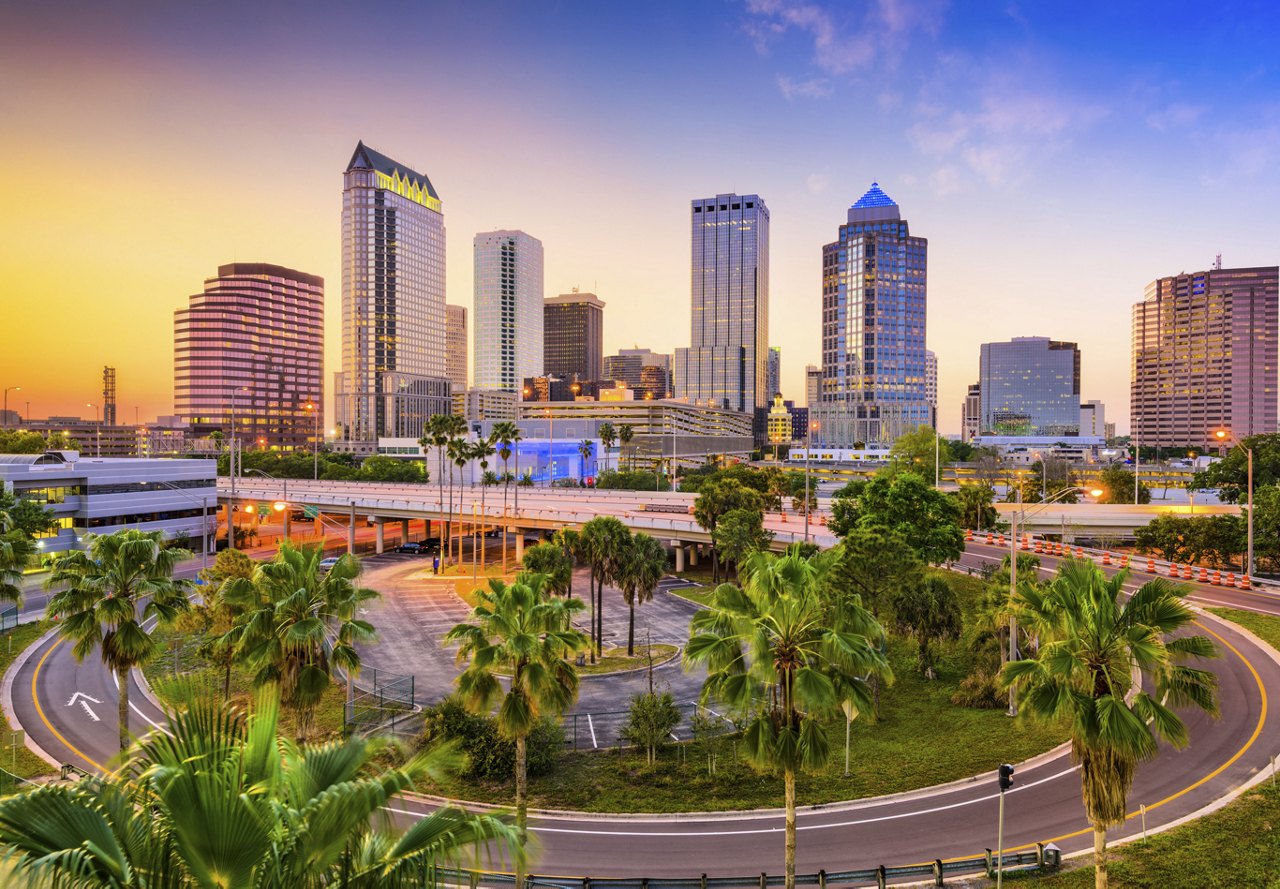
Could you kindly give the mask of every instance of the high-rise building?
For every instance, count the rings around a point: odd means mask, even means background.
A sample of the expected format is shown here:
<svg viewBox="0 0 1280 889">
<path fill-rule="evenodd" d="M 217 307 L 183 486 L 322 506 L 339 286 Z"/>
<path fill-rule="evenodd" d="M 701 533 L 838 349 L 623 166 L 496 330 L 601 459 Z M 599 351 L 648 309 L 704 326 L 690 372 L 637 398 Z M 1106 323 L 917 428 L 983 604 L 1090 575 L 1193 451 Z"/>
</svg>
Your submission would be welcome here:
<svg viewBox="0 0 1280 889">
<path fill-rule="evenodd" d="M 811 406 L 811 419 L 818 424 L 814 444 L 842 448 L 856 444 L 889 444 L 903 434 L 933 420 L 926 390 L 927 239 L 912 236 L 897 204 L 875 184 L 848 211 L 846 223 L 839 227 L 838 240 L 823 247 L 822 342 L 822 380 L 819 401 Z"/>
<path fill-rule="evenodd" d="M 544 350 L 543 245 L 539 240 L 521 231 L 504 230 L 477 234 L 474 239 L 474 334 L 473 367 L 474 389 L 518 392 L 525 377 L 539 376 L 543 372 Z"/>
<path fill-rule="evenodd" d="M 1278 313 L 1278 267 L 1215 269 L 1160 278 L 1147 285 L 1143 301 L 1134 305 L 1131 389 L 1132 439 L 1141 446 L 1170 447 L 1217 445 L 1216 430 L 1227 430 L 1233 443 L 1255 434 L 1277 431 L 1277 357 L 1280 328 Z"/>
<path fill-rule="evenodd" d="M 767 406 L 766 369 L 768 346 L 769 244 L 769 211 L 758 195 L 724 194 L 692 201 L 692 318 L 690 347 L 676 350 L 675 385 L 677 397 L 693 402 L 751 414 Z"/>
<path fill-rule="evenodd" d="M 630 388 L 638 390 L 651 386 L 656 390 L 656 384 L 661 381 L 667 394 L 652 396 L 656 398 L 669 397 L 671 390 L 671 355 L 653 352 L 646 348 L 621 349 L 616 355 L 606 356 L 604 360 L 603 380 L 623 382 Z M 654 368 L 649 374 L 650 384 L 645 383 L 645 368 Z"/>
<path fill-rule="evenodd" d="M 640 385 L 636 387 L 637 397 L 652 399 L 661 399 L 670 398 L 672 391 L 671 371 L 667 365 L 647 364 L 640 368 Z"/>
<path fill-rule="evenodd" d="M 543 371 L 546 375 L 583 381 L 600 379 L 603 372 L 603 311 L 605 304 L 595 294 L 580 292 L 575 288 L 571 293 L 545 298 L 544 303 L 544 348 Z"/>
<path fill-rule="evenodd" d="M 937 355 L 931 350 L 926 352 L 925 383 L 927 401 L 930 406 L 931 415 L 930 426 L 937 430 L 938 377 Z"/>
<path fill-rule="evenodd" d="M 1089 437 L 1106 438 L 1105 405 L 1099 400 L 1091 400 L 1080 405 L 1079 435 Z"/>
<path fill-rule="evenodd" d="M 781 392 L 781 359 L 779 347 L 770 347 L 768 351 L 766 369 L 766 390 L 770 403 L 770 410 L 773 411 L 773 397 Z"/>
<path fill-rule="evenodd" d="M 116 368 L 109 366 L 103 366 L 102 423 L 107 426 L 117 426 L 117 399 Z"/>
<path fill-rule="evenodd" d="M 979 383 L 969 384 L 962 408 L 961 441 L 968 442 L 981 435 L 981 387 Z"/>
<path fill-rule="evenodd" d="M 217 431 L 230 438 L 233 429 L 245 447 L 310 448 L 323 429 L 323 359 L 324 285 L 321 277 L 266 263 L 235 263 L 219 266 L 217 276 L 204 281 L 204 292 L 191 296 L 187 307 L 174 311 L 175 378 L 174 383 L 174 412 L 199 438 Z"/>
<path fill-rule="evenodd" d="M 467 324 L 467 307 L 446 304 L 446 374 L 453 393 L 465 392 L 467 388 L 468 371 L 467 362 L 468 345 Z"/>
<path fill-rule="evenodd" d="M 806 407 L 812 408 L 819 402 L 822 382 L 822 370 L 820 366 L 812 365 L 806 365 L 805 372 L 805 381 Z"/>
<path fill-rule="evenodd" d="M 337 375 L 335 404 L 340 445 L 369 450 L 379 437 L 418 438 L 428 417 L 451 410 L 446 365 L 445 296 L 445 230 L 440 197 L 426 176 L 359 143 L 344 173 L 342 228 L 342 371 Z"/>
<path fill-rule="evenodd" d="M 1079 434 L 1080 412 L 1080 353 L 1076 343 L 1055 341 L 1045 337 L 1019 337 L 1007 342 L 982 343 L 980 355 L 980 434 L 999 436 L 1075 436 Z"/>
</svg>

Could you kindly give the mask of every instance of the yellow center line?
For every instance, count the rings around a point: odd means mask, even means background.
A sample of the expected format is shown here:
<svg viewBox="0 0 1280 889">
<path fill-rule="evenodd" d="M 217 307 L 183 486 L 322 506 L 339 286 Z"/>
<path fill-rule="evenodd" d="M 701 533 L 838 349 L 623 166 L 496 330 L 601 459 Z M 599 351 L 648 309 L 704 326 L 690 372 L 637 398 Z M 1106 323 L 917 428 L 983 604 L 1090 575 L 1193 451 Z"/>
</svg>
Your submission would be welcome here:
<svg viewBox="0 0 1280 889">
<path fill-rule="evenodd" d="M 33 674 L 31 685 L 31 694 L 38 716 L 45 727 L 66 747 L 76 755 L 104 774 L 112 774 L 111 770 L 99 763 L 72 744 L 57 730 L 46 716 L 37 693 L 37 681 L 40 673 L 46 661 L 57 647 L 62 644 L 63 639 L 59 638 L 40 659 Z"/>
</svg>

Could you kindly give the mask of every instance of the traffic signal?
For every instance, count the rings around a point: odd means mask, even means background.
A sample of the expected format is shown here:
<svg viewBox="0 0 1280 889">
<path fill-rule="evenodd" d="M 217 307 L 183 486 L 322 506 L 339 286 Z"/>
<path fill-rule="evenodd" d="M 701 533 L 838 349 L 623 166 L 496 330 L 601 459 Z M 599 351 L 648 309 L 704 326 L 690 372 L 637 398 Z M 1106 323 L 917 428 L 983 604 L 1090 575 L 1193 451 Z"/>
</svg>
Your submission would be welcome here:
<svg viewBox="0 0 1280 889">
<path fill-rule="evenodd" d="M 1001 792 L 1009 790 L 1013 785 L 1013 776 L 1016 768 L 1011 764 L 1006 764 L 999 765 L 999 788 Z"/>
</svg>

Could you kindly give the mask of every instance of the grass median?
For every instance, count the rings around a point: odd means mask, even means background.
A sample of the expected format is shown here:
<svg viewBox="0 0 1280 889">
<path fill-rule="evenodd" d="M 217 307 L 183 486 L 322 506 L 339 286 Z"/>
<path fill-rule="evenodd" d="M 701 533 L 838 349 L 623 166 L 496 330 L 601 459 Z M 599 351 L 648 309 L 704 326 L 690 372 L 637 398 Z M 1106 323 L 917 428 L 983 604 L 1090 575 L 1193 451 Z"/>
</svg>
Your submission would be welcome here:
<svg viewBox="0 0 1280 889">
<path fill-rule="evenodd" d="M 12 743 L 15 728 L 0 714 L 0 724 L 3 728 L 4 747 L 0 748 L 0 768 L 22 778 L 33 778 L 57 773 L 58 769 L 31 751 L 23 744 L 15 748 Z M 7 672 L 21 653 L 35 643 L 50 627 L 43 622 L 21 624 L 0 636 L 0 676 Z"/>
</svg>

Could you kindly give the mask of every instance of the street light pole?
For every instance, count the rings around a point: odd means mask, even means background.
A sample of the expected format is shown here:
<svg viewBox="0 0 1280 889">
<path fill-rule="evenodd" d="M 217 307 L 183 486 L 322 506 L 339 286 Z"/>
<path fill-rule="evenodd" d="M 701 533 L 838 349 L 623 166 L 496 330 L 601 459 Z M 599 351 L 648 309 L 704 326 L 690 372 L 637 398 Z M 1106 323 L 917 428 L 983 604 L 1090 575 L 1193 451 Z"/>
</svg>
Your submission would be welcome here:
<svg viewBox="0 0 1280 889">
<path fill-rule="evenodd" d="M 1017 509 L 1013 514 L 1011 522 L 1010 551 L 1010 602 L 1012 603 L 1016 590 L 1017 580 L 1017 531 L 1023 507 L 1022 487 L 1019 480 L 1017 491 Z M 1017 622 L 1016 613 L 1010 608 L 1009 625 L 1008 660 L 1012 664 L 1017 658 Z M 1015 687 L 1011 683 L 1009 690 L 1008 716 L 1016 717 L 1018 712 Z"/>
<path fill-rule="evenodd" d="M 312 400 L 306 405 L 306 409 L 313 413 L 314 420 L 313 443 L 313 480 L 318 480 L 318 453 L 319 431 L 319 421 L 320 417 L 318 404 Z"/>
<path fill-rule="evenodd" d="M 8 428 L 8 393 L 11 391 L 21 391 L 22 387 L 20 386 L 5 387 L 3 391 L 4 399 L 4 420 L 3 422 L 4 428 Z M 29 422 L 30 418 L 28 415 L 25 419 Z"/>
<path fill-rule="evenodd" d="M 805 483 L 804 540 L 806 544 L 810 541 L 810 467 L 812 432 L 813 423 L 810 423 L 806 433 Z"/>
<path fill-rule="evenodd" d="M 95 411 L 95 457 L 101 458 L 100 452 L 101 430 L 99 408 L 97 404 L 86 403 L 86 406 L 93 407 Z"/>
<path fill-rule="evenodd" d="M 1254 492 L 1253 477 L 1253 448 L 1246 448 L 1247 458 L 1248 511 L 1247 520 L 1247 553 L 1246 568 L 1247 576 L 1251 578 L 1254 573 L 1254 507 L 1253 496 Z"/>
</svg>

